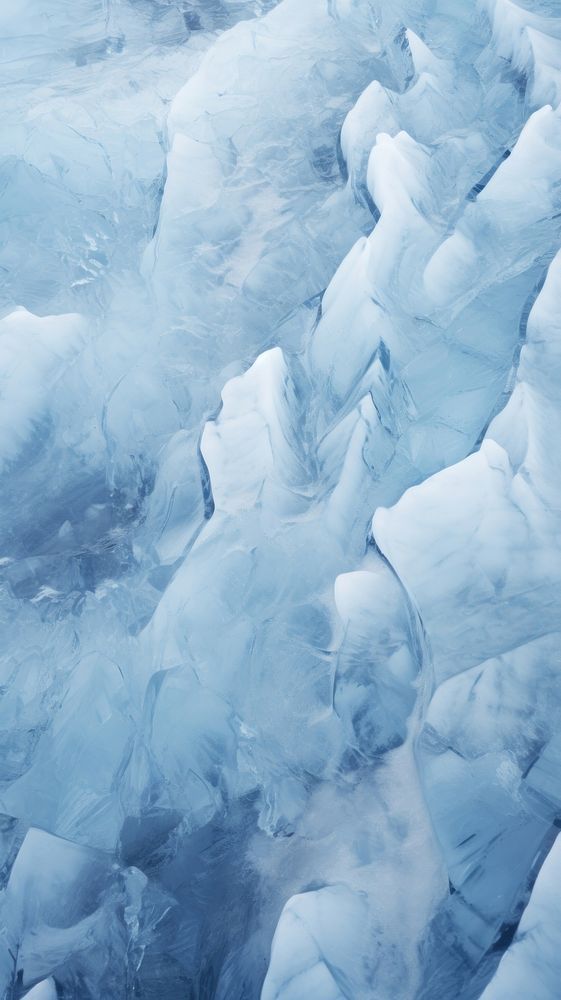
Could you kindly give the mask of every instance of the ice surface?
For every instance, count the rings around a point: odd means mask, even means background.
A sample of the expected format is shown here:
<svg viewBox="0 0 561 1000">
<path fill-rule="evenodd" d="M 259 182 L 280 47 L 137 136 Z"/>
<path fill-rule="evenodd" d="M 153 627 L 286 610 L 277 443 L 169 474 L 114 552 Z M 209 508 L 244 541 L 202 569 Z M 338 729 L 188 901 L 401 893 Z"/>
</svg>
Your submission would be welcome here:
<svg viewBox="0 0 561 1000">
<path fill-rule="evenodd" d="M 55 982 L 50 976 L 48 980 L 44 980 L 27 993 L 26 996 L 32 998 L 32 1000 L 56 1000 L 57 995 Z"/>
<path fill-rule="evenodd" d="M 2 105 L 0 151 L 0 539 L 2 649 L 0 681 L 0 996 L 6 1000 L 119 1000 L 135 996 L 157 1000 L 453 1000 L 558 997 L 558 841 L 561 818 L 561 560 L 561 17 L 556 0 L 76 0 L 27 0 L 0 10 Z"/>
<path fill-rule="evenodd" d="M 469 936 L 475 957 L 490 944 L 502 925 L 513 924 L 531 872 L 545 844 L 558 809 L 555 782 L 558 760 L 555 739 L 559 708 L 559 574 L 558 569 L 559 459 L 551 445 L 559 422 L 560 312 L 561 255 L 556 256 L 530 315 L 515 386 L 507 406 L 492 423 L 477 453 L 407 493 L 392 511 L 378 511 L 373 528 L 380 545 L 412 595 L 431 643 L 435 687 L 418 747 L 428 802 L 456 893 L 437 922 L 456 928 L 465 924 L 464 906 L 468 905 L 478 916 Z M 451 506 L 450 495 L 462 500 Z"/>
<path fill-rule="evenodd" d="M 539 874 L 529 902 L 520 922 L 515 938 L 501 962 L 493 979 L 482 995 L 482 1000 L 498 1000 L 502 998 L 516 1000 L 530 996 L 543 1000 L 553 997 L 558 989 L 560 975 L 557 931 L 559 924 L 559 913 L 560 843 L 556 840 Z"/>
</svg>

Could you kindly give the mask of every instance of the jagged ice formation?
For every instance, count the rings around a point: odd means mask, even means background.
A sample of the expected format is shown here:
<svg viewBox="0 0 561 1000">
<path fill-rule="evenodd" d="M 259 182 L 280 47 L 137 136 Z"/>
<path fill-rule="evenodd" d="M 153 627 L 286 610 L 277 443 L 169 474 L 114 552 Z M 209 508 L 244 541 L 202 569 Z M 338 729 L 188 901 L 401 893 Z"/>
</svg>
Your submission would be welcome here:
<svg viewBox="0 0 561 1000">
<path fill-rule="evenodd" d="M 0 244 L 0 614 L 3 626 L 0 690 L 0 997 L 11 1000 L 558 1000 L 561 977 L 561 521 L 561 11 L 558 0 L 24 0 L 1 8 Z"/>
</svg>

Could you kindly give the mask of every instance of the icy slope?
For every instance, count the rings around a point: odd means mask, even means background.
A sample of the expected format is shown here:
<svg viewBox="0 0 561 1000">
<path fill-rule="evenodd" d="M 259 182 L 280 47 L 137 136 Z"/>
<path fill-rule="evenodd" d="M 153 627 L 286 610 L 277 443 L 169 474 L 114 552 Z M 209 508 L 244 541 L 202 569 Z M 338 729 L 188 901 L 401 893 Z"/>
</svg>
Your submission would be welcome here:
<svg viewBox="0 0 561 1000">
<path fill-rule="evenodd" d="M 3 207 L 0 429 L 3 645 L 0 714 L 0 992 L 7 998 L 218 998 L 222 1000 L 398 1000 L 494 997 L 534 979 L 536 996 L 555 998 L 555 908 L 547 880 L 556 868 L 554 838 L 561 808 L 559 740 L 559 481 L 561 298 L 561 19 L 554 3 L 307 0 L 213 2 L 101 0 L 29 0 L 25 9 L 0 13 L 4 53 Z"/>
<path fill-rule="evenodd" d="M 516 999 L 531 996 L 539 1000 L 556 996 L 560 976 L 558 943 L 559 911 L 559 844 L 556 840 L 541 870 L 533 890 L 529 904 L 520 922 L 516 936 L 494 977 L 482 996 L 482 1000 Z"/>
</svg>

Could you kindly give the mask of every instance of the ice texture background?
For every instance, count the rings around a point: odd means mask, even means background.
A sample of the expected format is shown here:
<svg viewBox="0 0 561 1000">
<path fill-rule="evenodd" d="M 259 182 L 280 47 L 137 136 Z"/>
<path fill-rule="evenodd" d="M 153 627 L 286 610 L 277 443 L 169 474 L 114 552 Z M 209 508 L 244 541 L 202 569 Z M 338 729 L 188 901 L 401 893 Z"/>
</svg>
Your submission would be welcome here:
<svg viewBox="0 0 561 1000">
<path fill-rule="evenodd" d="M 0 6 L 0 534 L 2 648 L 0 690 L 0 997 L 11 1000 L 558 1000 L 561 989 L 561 516 L 561 8 L 556 0 L 20 0 Z"/>
</svg>

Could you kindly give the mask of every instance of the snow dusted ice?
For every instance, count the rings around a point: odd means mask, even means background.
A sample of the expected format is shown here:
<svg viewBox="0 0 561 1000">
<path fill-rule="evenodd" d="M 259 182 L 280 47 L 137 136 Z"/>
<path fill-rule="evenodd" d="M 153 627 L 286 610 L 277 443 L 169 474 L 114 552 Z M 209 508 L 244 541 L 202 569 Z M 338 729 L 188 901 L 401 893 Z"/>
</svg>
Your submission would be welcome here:
<svg viewBox="0 0 561 1000">
<path fill-rule="evenodd" d="M 561 8 L 556 0 L 20 0 L 0 9 L 0 502 L 2 647 L 0 689 L 0 998 L 8 1000 L 556 1000 L 561 996 L 561 464 Z"/>
</svg>

